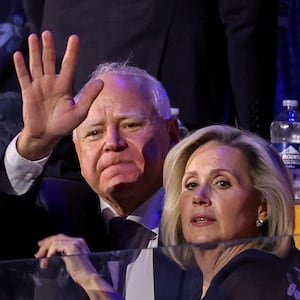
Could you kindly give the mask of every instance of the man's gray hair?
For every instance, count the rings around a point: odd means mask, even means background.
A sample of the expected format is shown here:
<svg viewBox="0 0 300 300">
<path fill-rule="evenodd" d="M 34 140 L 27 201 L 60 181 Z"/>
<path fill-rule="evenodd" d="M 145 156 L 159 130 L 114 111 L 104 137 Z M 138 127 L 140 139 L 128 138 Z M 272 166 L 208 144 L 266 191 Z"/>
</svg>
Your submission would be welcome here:
<svg viewBox="0 0 300 300">
<path fill-rule="evenodd" d="M 168 119 L 172 117 L 169 98 L 166 90 L 160 82 L 156 78 L 151 75 L 145 70 L 128 64 L 128 60 L 123 62 L 107 62 L 99 64 L 95 70 L 91 75 L 89 81 L 85 85 L 96 79 L 100 78 L 105 74 L 109 73 L 128 76 L 133 76 L 140 80 L 145 84 L 145 88 L 149 89 L 149 94 L 152 95 L 151 100 L 159 116 L 164 119 Z M 82 90 L 74 98 L 75 103 L 77 103 Z"/>
</svg>

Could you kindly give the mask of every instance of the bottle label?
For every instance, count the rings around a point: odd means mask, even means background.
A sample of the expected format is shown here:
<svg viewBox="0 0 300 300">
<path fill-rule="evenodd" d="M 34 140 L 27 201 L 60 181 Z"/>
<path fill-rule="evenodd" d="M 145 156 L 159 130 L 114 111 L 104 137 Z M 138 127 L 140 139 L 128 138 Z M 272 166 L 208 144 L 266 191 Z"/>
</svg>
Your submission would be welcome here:
<svg viewBox="0 0 300 300">
<path fill-rule="evenodd" d="M 272 145 L 276 148 L 280 155 L 285 165 L 290 169 L 300 169 L 300 144 L 298 143 L 291 143 L 283 142 L 281 143 L 272 143 Z"/>
</svg>

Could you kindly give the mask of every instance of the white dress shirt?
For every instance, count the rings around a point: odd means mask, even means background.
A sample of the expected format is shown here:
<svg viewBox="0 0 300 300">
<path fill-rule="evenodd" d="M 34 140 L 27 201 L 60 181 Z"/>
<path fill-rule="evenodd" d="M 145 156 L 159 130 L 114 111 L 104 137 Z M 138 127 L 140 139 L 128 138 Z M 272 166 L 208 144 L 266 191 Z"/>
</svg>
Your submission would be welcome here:
<svg viewBox="0 0 300 300">
<path fill-rule="evenodd" d="M 139 223 L 156 234 L 154 238 L 148 242 L 148 249 L 143 249 L 138 256 L 136 260 L 128 265 L 126 273 L 126 291 L 125 300 L 131 300 L 141 299 L 146 300 L 154 300 L 154 280 L 153 276 L 154 272 L 153 263 L 153 248 L 158 247 L 158 230 L 161 214 L 162 204 L 164 196 L 164 191 L 162 187 L 149 199 L 145 202 L 130 215 L 126 218 Z M 112 217 L 117 216 L 116 212 L 104 201 L 100 198 L 100 204 L 102 212 L 107 225 Z M 109 262 L 109 268 L 112 275 L 114 287 L 117 289 L 118 283 L 118 271 L 119 267 L 118 262 Z"/>
<path fill-rule="evenodd" d="M 43 171 L 44 166 L 48 160 L 50 155 L 40 160 L 35 161 L 31 161 L 24 158 L 18 153 L 16 147 L 16 143 L 18 136 L 18 134 L 10 143 L 7 148 L 5 154 L 4 159 L 4 163 L 6 170 L 8 178 L 12 187 L 18 196 L 28 191 L 35 180 Z"/>
</svg>

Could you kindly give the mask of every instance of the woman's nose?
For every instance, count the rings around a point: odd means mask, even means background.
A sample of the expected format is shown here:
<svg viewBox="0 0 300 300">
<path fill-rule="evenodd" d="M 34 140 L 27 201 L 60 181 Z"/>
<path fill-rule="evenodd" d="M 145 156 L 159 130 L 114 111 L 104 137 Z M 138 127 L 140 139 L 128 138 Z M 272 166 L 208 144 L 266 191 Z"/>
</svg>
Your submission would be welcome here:
<svg viewBox="0 0 300 300">
<path fill-rule="evenodd" d="M 207 205 L 211 204 L 211 200 L 210 199 L 208 187 L 204 184 L 202 184 L 195 190 L 195 194 L 193 196 L 193 204 L 202 205 Z"/>
</svg>

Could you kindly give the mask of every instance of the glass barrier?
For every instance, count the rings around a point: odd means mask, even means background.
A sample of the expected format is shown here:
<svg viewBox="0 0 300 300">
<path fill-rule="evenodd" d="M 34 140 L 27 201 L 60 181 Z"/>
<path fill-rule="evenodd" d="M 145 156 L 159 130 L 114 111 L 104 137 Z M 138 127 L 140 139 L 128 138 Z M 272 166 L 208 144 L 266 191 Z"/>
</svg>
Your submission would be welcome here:
<svg viewBox="0 0 300 300">
<path fill-rule="evenodd" d="M 265 238 L 248 240 L 196 245 L 182 245 L 174 247 L 162 247 L 150 249 L 140 249 L 98 253 L 94 253 L 87 255 L 57 256 L 40 260 L 35 259 L 0 261 L 0 300 L 57 300 L 110 299 L 145 300 L 156 299 L 166 300 L 170 299 L 178 300 L 201 299 L 203 278 L 211 282 L 204 299 L 226 299 L 230 300 L 241 299 L 300 299 L 300 252 L 294 243 L 288 255 L 281 259 L 265 253 L 247 249 L 265 242 Z M 93 297 L 89 297 L 84 287 L 94 290 L 92 283 L 95 278 L 100 279 L 101 285 L 104 281 L 115 287 L 124 298 L 108 293 L 100 294 L 95 289 Z M 300 240 L 299 235 L 292 237 L 278 237 L 267 240 L 269 247 L 273 245 L 282 245 L 289 239 Z M 85 270 L 93 271 L 94 275 L 85 276 Z M 184 263 L 185 271 L 178 265 Z"/>
</svg>

